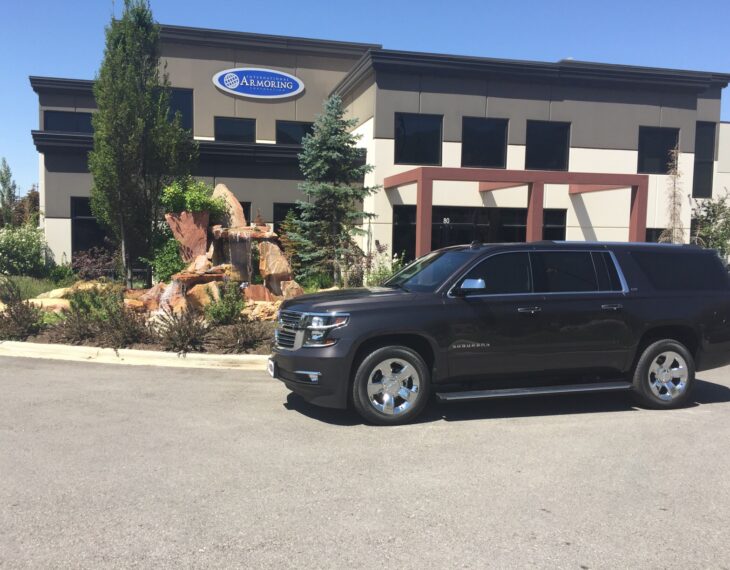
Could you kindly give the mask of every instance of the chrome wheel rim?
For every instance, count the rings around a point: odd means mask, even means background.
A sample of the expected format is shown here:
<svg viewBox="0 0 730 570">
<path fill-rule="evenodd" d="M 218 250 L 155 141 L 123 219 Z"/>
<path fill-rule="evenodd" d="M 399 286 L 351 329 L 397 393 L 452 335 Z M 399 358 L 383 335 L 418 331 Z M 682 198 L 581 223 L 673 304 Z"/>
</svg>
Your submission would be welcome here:
<svg viewBox="0 0 730 570">
<path fill-rule="evenodd" d="M 663 401 L 670 401 L 680 396 L 685 392 L 687 385 L 689 376 L 686 361 L 679 353 L 672 351 L 666 351 L 659 354 L 652 362 L 649 368 L 648 379 L 651 390 L 656 397 Z"/>
<path fill-rule="evenodd" d="M 421 381 L 420 377 L 413 365 L 403 359 L 397 358 L 391 358 L 382 361 L 374 367 L 368 378 L 367 391 L 369 401 L 372 407 L 381 413 L 393 416 L 402 414 L 413 407 L 419 396 Z"/>
</svg>

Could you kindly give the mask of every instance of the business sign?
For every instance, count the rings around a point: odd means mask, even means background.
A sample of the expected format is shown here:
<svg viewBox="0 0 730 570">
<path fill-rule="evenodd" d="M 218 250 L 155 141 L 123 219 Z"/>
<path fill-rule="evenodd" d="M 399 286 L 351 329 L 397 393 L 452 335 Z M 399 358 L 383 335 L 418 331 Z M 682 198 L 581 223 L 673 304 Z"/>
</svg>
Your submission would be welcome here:
<svg viewBox="0 0 730 570">
<path fill-rule="evenodd" d="M 262 99 L 275 99 L 293 97 L 304 91 L 304 84 L 299 78 L 283 72 L 269 69 L 253 68 L 235 68 L 221 71 L 214 75 L 212 81 L 217 88 L 230 94 L 242 97 Z"/>
</svg>

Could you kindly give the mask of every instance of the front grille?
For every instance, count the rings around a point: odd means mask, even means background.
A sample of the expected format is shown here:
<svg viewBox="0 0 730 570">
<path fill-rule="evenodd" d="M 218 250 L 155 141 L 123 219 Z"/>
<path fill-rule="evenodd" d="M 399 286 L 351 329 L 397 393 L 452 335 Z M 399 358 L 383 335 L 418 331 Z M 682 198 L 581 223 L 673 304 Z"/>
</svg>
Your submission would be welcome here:
<svg viewBox="0 0 730 570">
<path fill-rule="evenodd" d="M 296 332 L 284 329 L 278 329 L 275 333 L 275 337 L 276 345 L 281 348 L 291 349 L 294 348 L 296 339 Z"/>
<path fill-rule="evenodd" d="M 300 328 L 302 313 L 297 312 L 293 311 L 280 311 L 279 318 L 279 323 L 280 327 L 293 330 L 296 330 Z"/>
</svg>

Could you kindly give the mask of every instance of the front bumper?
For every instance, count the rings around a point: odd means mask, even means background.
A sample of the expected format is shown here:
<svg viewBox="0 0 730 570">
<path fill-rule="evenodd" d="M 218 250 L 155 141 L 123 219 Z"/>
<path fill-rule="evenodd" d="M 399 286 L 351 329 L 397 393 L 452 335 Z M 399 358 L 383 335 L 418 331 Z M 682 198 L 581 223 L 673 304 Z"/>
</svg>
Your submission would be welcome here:
<svg viewBox="0 0 730 570">
<path fill-rule="evenodd" d="M 307 401 L 318 406 L 343 409 L 348 407 L 350 379 L 350 371 L 347 343 L 340 339 L 334 346 L 319 348 L 301 348 L 297 350 L 287 350 L 275 349 L 269 360 L 269 373 L 272 377 L 281 381 L 293 392 L 299 395 Z"/>
</svg>

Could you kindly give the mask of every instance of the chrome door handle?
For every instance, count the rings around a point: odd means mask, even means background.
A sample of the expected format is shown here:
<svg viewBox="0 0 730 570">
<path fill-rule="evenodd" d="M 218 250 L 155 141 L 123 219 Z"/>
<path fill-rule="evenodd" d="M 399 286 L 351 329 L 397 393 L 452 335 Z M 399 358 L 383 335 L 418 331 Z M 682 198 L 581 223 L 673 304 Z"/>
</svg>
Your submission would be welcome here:
<svg viewBox="0 0 730 570">
<path fill-rule="evenodd" d="M 519 307 L 517 310 L 518 313 L 529 314 L 535 314 L 541 311 L 541 307 L 537 306 L 533 306 L 535 307 Z"/>
<path fill-rule="evenodd" d="M 609 311 L 619 311 L 623 309 L 623 305 L 621 304 L 604 304 L 601 306 L 602 310 Z"/>
</svg>

